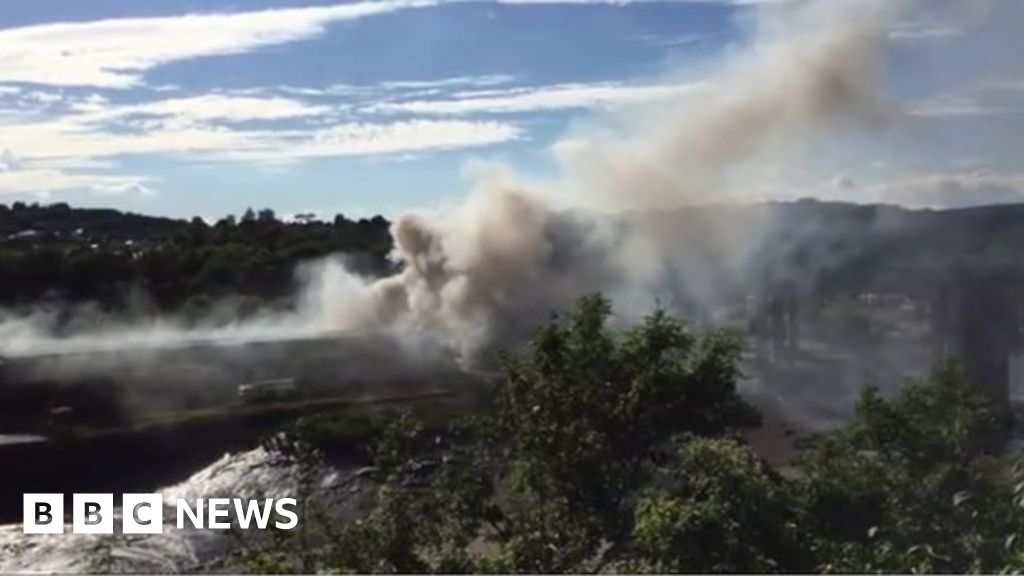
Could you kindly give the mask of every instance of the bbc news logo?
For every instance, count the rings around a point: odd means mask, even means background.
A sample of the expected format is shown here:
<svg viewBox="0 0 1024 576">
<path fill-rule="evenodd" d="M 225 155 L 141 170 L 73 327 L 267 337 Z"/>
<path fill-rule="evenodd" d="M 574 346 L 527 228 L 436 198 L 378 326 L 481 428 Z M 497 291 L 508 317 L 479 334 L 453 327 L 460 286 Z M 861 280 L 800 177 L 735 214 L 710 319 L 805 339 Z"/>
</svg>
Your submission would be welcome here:
<svg viewBox="0 0 1024 576">
<path fill-rule="evenodd" d="M 236 498 L 196 498 L 194 503 L 178 498 L 175 504 L 177 529 L 182 529 L 188 526 L 199 529 L 226 530 L 232 528 L 232 515 L 239 529 L 265 529 L 272 524 L 276 529 L 289 530 L 297 527 L 298 517 L 295 511 L 297 503 L 294 498 L 247 500 Z M 71 532 L 78 534 L 114 534 L 115 511 L 114 494 L 77 494 L 73 495 Z M 28 534 L 62 534 L 65 530 L 64 495 L 57 493 L 32 493 L 23 495 L 23 533 Z M 163 532 L 164 499 L 160 493 L 144 494 L 122 494 L 121 528 L 123 534 L 159 534 Z"/>
</svg>

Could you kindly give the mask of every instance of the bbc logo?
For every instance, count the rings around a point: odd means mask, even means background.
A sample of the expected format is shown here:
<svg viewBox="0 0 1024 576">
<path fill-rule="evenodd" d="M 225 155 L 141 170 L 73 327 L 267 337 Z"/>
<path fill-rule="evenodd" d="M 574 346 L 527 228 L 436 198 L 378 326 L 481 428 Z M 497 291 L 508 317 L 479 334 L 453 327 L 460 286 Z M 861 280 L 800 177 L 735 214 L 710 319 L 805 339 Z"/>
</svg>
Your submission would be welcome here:
<svg viewBox="0 0 1024 576">
<path fill-rule="evenodd" d="M 55 493 L 30 493 L 23 496 L 23 533 L 28 534 L 63 534 L 65 529 L 64 495 Z M 114 494 L 77 494 L 73 495 L 72 532 L 80 534 L 112 534 L 114 530 Z M 163 529 L 163 500 L 161 494 L 123 494 L 121 527 L 124 534 L 160 534 Z"/>
<path fill-rule="evenodd" d="M 183 530 L 188 525 L 196 529 L 229 530 L 234 523 L 240 529 L 267 529 L 275 518 L 273 525 L 276 529 L 291 530 L 298 525 L 297 501 L 293 498 L 266 499 L 260 500 L 236 498 L 198 498 L 191 502 L 178 497 L 174 504 L 176 527 Z M 28 534 L 63 534 L 65 529 L 64 495 L 53 493 L 30 493 L 23 496 L 23 533 Z M 163 532 L 164 499 L 160 493 L 146 494 L 122 494 L 121 528 L 123 534 L 159 534 Z M 113 534 L 115 519 L 114 494 L 79 494 L 73 495 L 72 534 Z"/>
</svg>

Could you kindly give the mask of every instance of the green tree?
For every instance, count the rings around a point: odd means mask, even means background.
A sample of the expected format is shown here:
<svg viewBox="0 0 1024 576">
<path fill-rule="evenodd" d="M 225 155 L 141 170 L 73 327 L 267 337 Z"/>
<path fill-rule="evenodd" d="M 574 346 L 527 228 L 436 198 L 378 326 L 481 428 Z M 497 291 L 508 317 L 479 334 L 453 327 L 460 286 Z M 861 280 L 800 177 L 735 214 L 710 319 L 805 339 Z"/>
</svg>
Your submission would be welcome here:
<svg viewBox="0 0 1024 576">
<path fill-rule="evenodd" d="M 719 572 L 732 573 L 789 571 L 806 572 L 813 568 L 813 562 L 803 542 L 791 496 L 785 483 L 745 446 L 734 440 L 721 438 L 694 438 L 682 444 L 679 450 L 679 461 L 663 471 L 654 488 L 640 500 L 635 512 L 634 541 L 635 559 L 620 567 L 660 572 Z"/>
<path fill-rule="evenodd" d="M 637 490 L 650 475 L 662 449 L 673 436 L 685 432 L 718 434 L 732 427 L 756 424 L 756 413 L 736 396 L 735 385 L 738 374 L 739 341 L 725 333 L 715 332 L 698 339 L 676 320 L 659 310 L 625 333 L 616 335 L 607 325 L 611 305 L 601 296 L 584 297 L 566 321 L 552 323 L 540 330 L 523 353 L 505 364 L 506 383 L 501 391 L 495 426 L 502 433 L 511 489 L 529 504 L 542 501 L 565 503 L 566 513 L 590 527 L 591 553 L 606 539 L 617 546 L 625 542 L 630 530 L 630 515 L 623 513 Z"/>
<path fill-rule="evenodd" d="M 1000 457 L 1006 436 L 1006 421 L 977 390 L 973 389 L 953 365 L 939 367 L 929 378 L 908 384 L 893 400 L 884 400 L 877 389 L 867 387 L 860 398 L 852 424 L 825 438 L 806 454 L 801 466 L 804 522 L 813 534 L 824 571 L 992 571 L 1002 569 L 1015 549 L 1006 543 L 1020 528 L 1023 517 L 1014 502 L 1015 488 L 1012 460 Z"/>
</svg>

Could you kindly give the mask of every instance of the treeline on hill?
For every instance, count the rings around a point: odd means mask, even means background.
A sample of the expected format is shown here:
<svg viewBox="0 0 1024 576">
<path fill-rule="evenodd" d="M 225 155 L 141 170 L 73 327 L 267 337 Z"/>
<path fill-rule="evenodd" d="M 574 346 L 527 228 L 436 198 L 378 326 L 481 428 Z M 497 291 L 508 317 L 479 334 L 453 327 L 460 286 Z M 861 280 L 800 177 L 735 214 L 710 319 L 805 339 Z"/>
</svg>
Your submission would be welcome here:
<svg viewBox="0 0 1024 576">
<path fill-rule="evenodd" d="M 303 514 L 298 530 L 272 531 L 225 562 L 230 569 L 277 572 L 721 572 L 1014 572 L 1024 567 L 1024 470 L 1020 456 L 1007 454 L 1008 417 L 972 389 L 953 366 L 940 366 L 929 378 L 908 385 L 897 397 L 884 400 L 874 388 L 865 388 L 851 424 L 814 440 L 792 469 L 774 470 L 751 451 L 738 432 L 757 423 L 758 414 L 735 394 L 740 349 L 733 335 L 716 331 L 700 336 L 662 312 L 621 333 L 606 326 L 611 307 L 601 296 L 583 299 L 572 314 L 541 329 L 520 354 L 507 358 L 491 409 L 440 429 L 427 429 L 408 413 L 397 418 L 380 436 L 373 451 L 375 485 L 372 502 L 357 520 L 343 519 L 324 502 L 330 489 L 320 488 L 321 447 L 308 422 L 297 424 L 287 437 L 267 446 L 298 466 Z"/>
<path fill-rule="evenodd" d="M 228 216 L 211 225 L 196 217 L 189 221 L 138 215 L 107 209 L 74 209 L 65 204 L 42 205 L 17 203 L 10 206 L 0 204 L 0 306 L 9 307 L 50 299 L 66 302 L 96 302 L 109 307 L 122 306 L 132 294 L 144 294 L 161 310 L 200 308 L 227 294 L 260 302 L 285 297 L 293 291 L 295 266 L 302 261 L 333 254 L 345 254 L 353 267 L 363 274 L 381 274 L 389 269 L 388 255 L 392 247 L 387 221 L 381 217 L 353 221 L 339 214 L 330 222 L 322 222 L 309 213 L 286 223 L 271 210 L 247 211 L 239 218 Z"/>
</svg>

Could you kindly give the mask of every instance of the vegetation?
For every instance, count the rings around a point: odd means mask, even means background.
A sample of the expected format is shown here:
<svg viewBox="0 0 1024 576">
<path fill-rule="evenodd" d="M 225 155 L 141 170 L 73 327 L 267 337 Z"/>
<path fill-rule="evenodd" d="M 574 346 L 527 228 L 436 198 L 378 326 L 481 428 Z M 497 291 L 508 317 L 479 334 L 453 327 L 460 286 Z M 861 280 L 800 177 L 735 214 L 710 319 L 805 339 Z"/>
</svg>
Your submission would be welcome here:
<svg viewBox="0 0 1024 576">
<path fill-rule="evenodd" d="M 350 265 L 363 274 L 382 274 L 391 268 L 387 257 L 391 249 L 388 221 L 382 218 L 351 220 L 341 215 L 326 223 L 308 214 L 289 222 L 280 221 L 272 210 L 247 211 L 239 218 L 228 216 L 211 225 L 196 217 L 189 221 L 143 216 L 102 209 L 73 209 L 64 204 L 45 206 L 16 203 L 10 207 L 0 204 L 0 307 L 39 303 L 40 297 L 67 302 L 94 302 L 108 308 L 139 307 L 138 295 L 145 294 L 146 304 L 161 311 L 178 310 L 197 317 L 207 312 L 214 301 L 229 295 L 235 299 L 241 316 L 261 301 L 284 299 L 294 292 L 294 271 L 300 262 L 333 254 L 346 254 Z"/>
<path fill-rule="evenodd" d="M 1024 564 L 1021 464 L 1002 450 L 1007 431 L 1004 418 L 966 384 L 954 366 L 944 366 L 889 400 L 870 387 L 864 391 L 851 425 L 814 441 L 793 474 L 780 475 L 751 452 L 736 431 L 756 423 L 758 415 L 735 394 L 738 344 L 730 334 L 715 332 L 699 337 L 660 311 L 621 334 L 608 329 L 609 302 L 597 296 L 583 299 L 572 314 L 541 329 L 522 353 L 505 360 L 502 381 L 488 412 L 457 421 L 439 433 L 406 414 L 395 419 L 376 441 L 373 502 L 357 520 L 342 522 L 320 509 L 300 535 L 281 534 L 245 551 L 241 568 L 275 571 L 438 572 L 808 572 L 929 572 L 1019 570 Z"/>
</svg>

